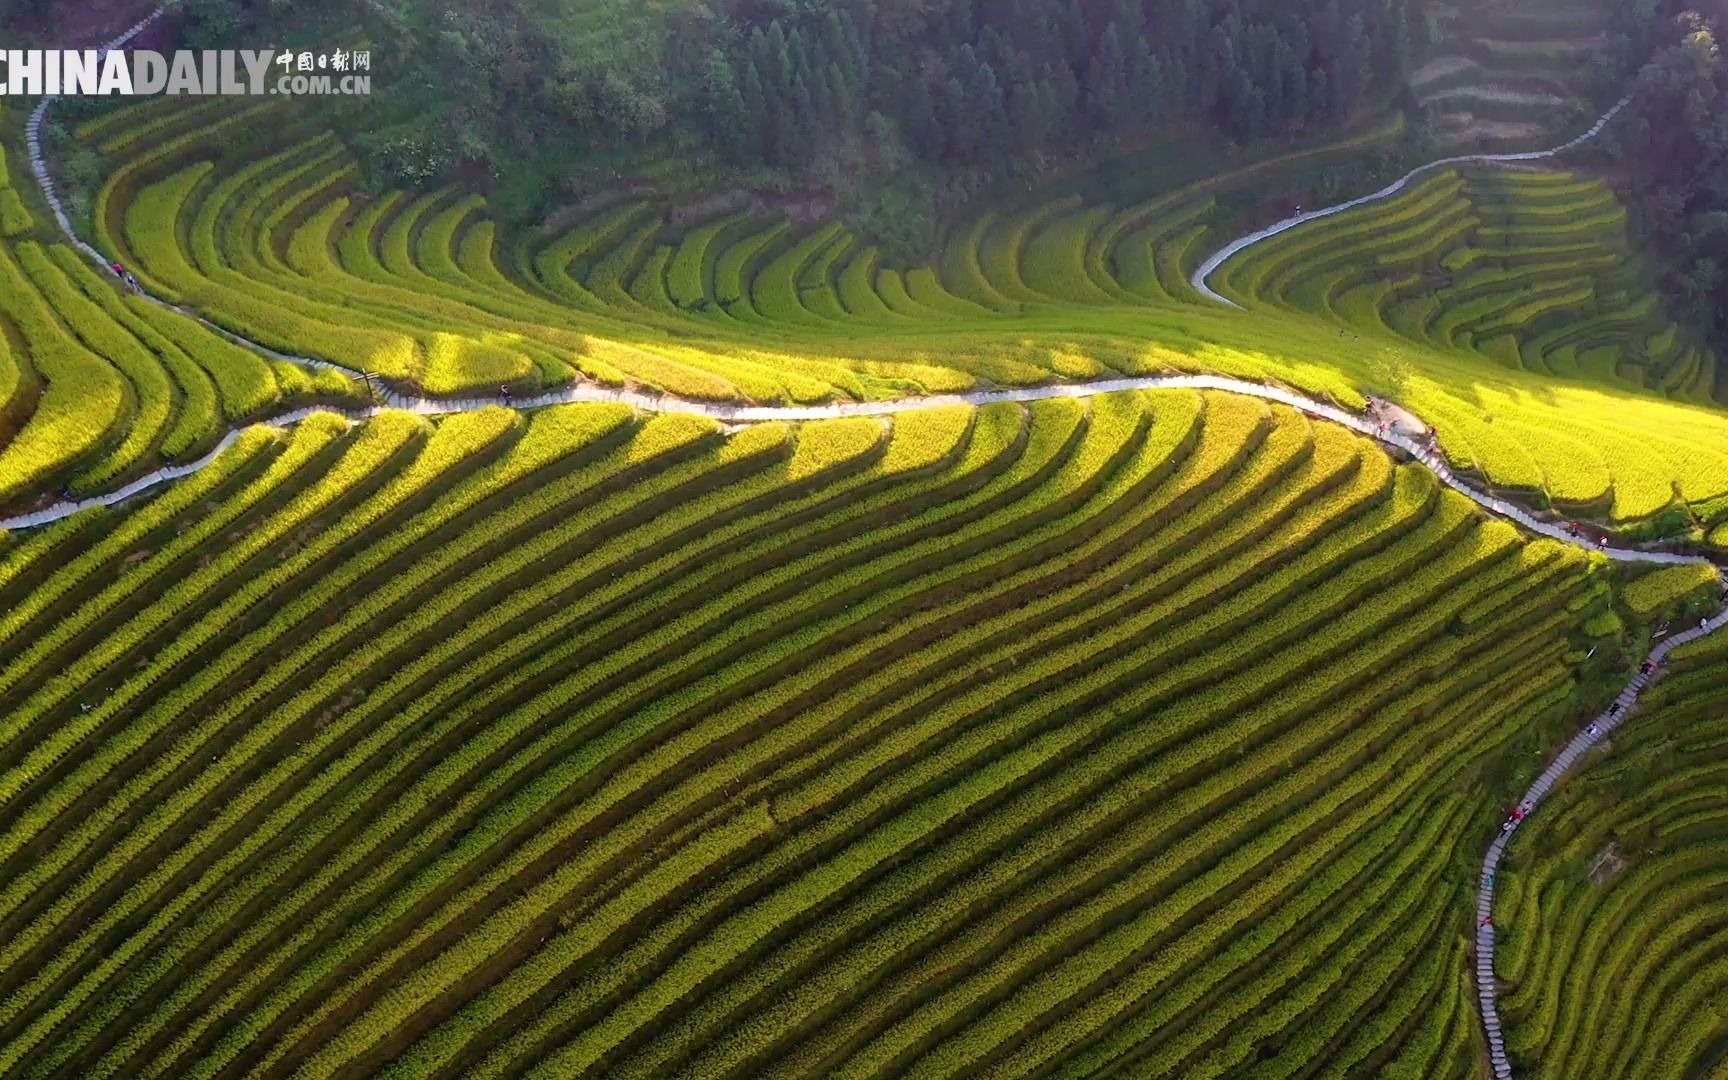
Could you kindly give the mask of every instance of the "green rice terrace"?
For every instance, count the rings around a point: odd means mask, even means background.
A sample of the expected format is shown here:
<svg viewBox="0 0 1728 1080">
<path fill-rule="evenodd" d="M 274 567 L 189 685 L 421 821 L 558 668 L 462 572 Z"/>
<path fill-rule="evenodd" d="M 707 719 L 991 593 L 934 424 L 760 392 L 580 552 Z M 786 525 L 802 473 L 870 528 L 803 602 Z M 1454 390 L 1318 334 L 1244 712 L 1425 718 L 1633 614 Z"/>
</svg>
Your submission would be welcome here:
<svg viewBox="0 0 1728 1080">
<path fill-rule="evenodd" d="M 1728 654 L 1719 641 L 1694 648 L 1677 675 L 1657 685 L 1646 698 L 1648 710 L 1629 725 L 1622 744 L 1563 790 L 1543 831 L 1554 849 L 1506 877 L 1506 907 L 1512 927 L 1502 945 L 1503 971 L 1516 990 L 1504 999 L 1511 1044 L 1518 1053 L 1542 1064 L 1531 1076 L 1724 1075 L 1725 1053 L 1719 999 L 1723 965 L 1722 877 L 1728 870 L 1720 818 L 1724 808 L 1722 721 Z M 1640 988 L 1635 995 L 1616 991 L 1627 986 Z"/>
<path fill-rule="evenodd" d="M 1612 180 L 1576 154 L 1426 168 L 1384 199 L 1294 218 L 1205 272 L 1273 178 L 1357 159 L 1405 133 L 1399 114 L 1173 182 L 1132 202 L 1062 182 L 973 205 L 926 264 L 897 265 L 849 225 L 742 206 L 698 210 L 634 189 L 513 227 L 467 186 L 376 194 L 344 141 L 280 100 L 164 98 L 78 122 L 70 137 L 103 165 L 86 214 L 63 220 L 63 174 L 40 137 L 52 103 L 0 113 L 0 607 L 0 1075 L 22 1077 L 1380 1077 L 1727 1078 L 1728 616 L 1728 369 L 1703 335 L 1672 313 Z M 1483 17 L 1466 3 L 1439 9 L 1414 87 L 1468 149 L 1581 130 L 1572 62 L 1600 28 L 1584 5 Z"/>
</svg>

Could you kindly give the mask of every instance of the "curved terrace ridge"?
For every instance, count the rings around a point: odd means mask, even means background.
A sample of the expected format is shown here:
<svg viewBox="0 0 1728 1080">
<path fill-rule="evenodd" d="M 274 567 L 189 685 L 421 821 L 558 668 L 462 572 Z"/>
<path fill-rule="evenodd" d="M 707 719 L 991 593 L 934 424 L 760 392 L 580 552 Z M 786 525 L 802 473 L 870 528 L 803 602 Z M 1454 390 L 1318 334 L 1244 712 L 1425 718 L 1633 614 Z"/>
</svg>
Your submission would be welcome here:
<svg viewBox="0 0 1728 1080">
<path fill-rule="evenodd" d="M 622 403 L 650 412 L 690 412 L 733 424 L 887 415 L 927 408 L 1093 396 L 1132 390 L 1178 388 L 1224 391 L 1288 405 L 1310 416 L 1332 422 L 1405 453 L 1433 472 L 1442 483 L 1474 501 L 1486 511 L 1538 535 L 1595 551 L 1612 560 L 1631 563 L 1711 565 L 1728 588 L 1728 577 L 1708 559 L 1665 552 L 1610 548 L 1583 540 L 1513 503 L 1477 489 L 1453 473 L 1441 454 L 1396 431 L 1384 432 L 1362 416 L 1282 388 L 1219 376 L 1176 375 L 1124 378 L 1026 388 L 984 390 L 958 394 L 807 406 L 730 406 L 634 390 L 585 385 L 520 398 L 484 397 L 443 400 L 383 391 L 384 405 L 343 413 L 358 420 L 391 408 L 427 415 L 468 412 L 495 406 L 530 408 L 586 402 Z M 1200 294 L 1217 303 L 1241 307 L 1208 286 L 1208 279 L 1224 262 L 1249 247 L 1305 223 L 1395 195 L 1422 173 L 1450 165 L 1512 163 L 1552 158 L 1597 136 L 1630 101 L 1624 97 L 1582 134 L 1552 149 L 1519 153 L 1458 155 L 1422 165 L 1380 191 L 1277 223 L 1231 242 L 1206 260 L 1190 280 Z M 1477 892 L 1477 972 L 1478 1003 L 1496 1080 L 1512 1077 L 1497 1010 L 1492 917 L 1496 870 L 1522 817 L 1501 830 L 1484 857 Z M 96 506 L 111 506 L 164 483 L 199 472 L 233 444 L 239 433 L 233 430 L 197 461 L 158 470 L 113 492 L 83 500 L 66 501 L 0 521 L 0 530 L 38 527 Z M 1526 813 L 1538 806 L 1576 761 L 1620 724 L 1651 678 L 1640 673 L 1620 693 L 1614 713 L 1604 713 L 1572 738 L 1527 791 L 1521 803 Z M 45 165 L 40 127 L 54 99 L 44 96 L 28 119 L 27 143 L 32 171 L 67 241 L 99 266 L 107 265 L 102 255 L 74 233 Z M 1698 627 L 1672 637 L 1655 646 L 1648 659 L 1659 664 L 1674 649 L 1728 626 L 1728 610 Z M 337 367 L 325 362 L 280 353 L 247 340 L 154 296 L 149 301 L 177 311 L 264 354 L 315 367 Z M 160 8 L 104 44 L 104 50 L 120 47 L 164 14 Z M 326 408 L 299 409 L 262 422 L 290 425 Z"/>
<path fill-rule="evenodd" d="M 1228 260 L 1246 249 L 1305 223 L 1333 216 L 1358 207 L 1387 199 L 1404 190 L 1414 179 L 1433 170 L 1463 164 L 1509 164 L 1553 158 L 1595 138 L 1613 118 L 1629 104 L 1631 99 L 1629 95 L 1620 99 L 1585 132 L 1561 145 L 1544 150 L 1511 153 L 1458 155 L 1436 160 L 1417 167 L 1378 191 L 1312 212 L 1300 213 L 1232 241 L 1207 258 L 1193 273 L 1189 283 L 1202 296 L 1214 302 L 1238 308 L 1242 307 L 1210 287 L 1208 280 Z"/>
</svg>

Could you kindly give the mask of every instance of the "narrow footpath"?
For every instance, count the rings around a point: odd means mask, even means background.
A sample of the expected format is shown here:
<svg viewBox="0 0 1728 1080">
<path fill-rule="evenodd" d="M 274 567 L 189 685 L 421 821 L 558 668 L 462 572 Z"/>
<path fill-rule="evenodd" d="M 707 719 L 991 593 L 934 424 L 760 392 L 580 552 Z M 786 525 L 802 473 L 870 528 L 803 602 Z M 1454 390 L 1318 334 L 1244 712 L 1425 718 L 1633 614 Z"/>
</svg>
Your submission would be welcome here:
<svg viewBox="0 0 1728 1080">
<path fill-rule="evenodd" d="M 1214 302 L 1240 309 L 1241 305 L 1212 289 L 1208 281 L 1222 264 L 1246 249 L 1303 224 L 1340 214 L 1358 207 L 1387 199 L 1405 189 L 1413 180 L 1431 171 L 1461 164 L 1513 164 L 1553 158 L 1595 138 L 1613 118 L 1629 104 L 1631 99 L 1629 95 L 1616 103 L 1585 132 L 1561 145 L 1545 150 L 1512 153 L 1459 155 L 1434 161 L 1420 166 L 1378 191 L 1319 210 L 1293 215 L 1229 243 L 1205 260 L 1191 276 L 1190 283 L 1200 295 Z"/>
<path fill-rule="evenodd" d="M 1506 821 L 1484 856 L 1477 892 L 1476 978 L 1479 1005 L 1496 1080 L 1511 1080 L 1513 1073 L 1506 1051 L 1497 1006 L 1498 985 L 1495 970 L 1495 929 L 1492 919 L 1497 870 L 1512 837 L 1581 756 L 1606 739 L 1630 715 L 1644 688 L 1661 673 L 1661 665 L 1673 650 L 1728 626 L 1728 609 L 1704 624 L 1666 638 L 1655 646 L 1646 659 L 1654 667 L 1651 675 L 1637 674 L 1618 695 L 1613 705 L 1576 734 L 1527 790 L 1519 804 L 1521 814 Z"/>
<path fill-rule="evenodd" d="M 1728 590 L 1728 574 L 1707 559 L 1664 552 L 1606 548 L 1575 536 L 1553 523 L 1539 520 L 1525 508 L 1477 489 L 1453 473 L 1442 456 L 1400 432 L 1383 430 L 1370 419 L 1285 389 L 1221 376 L 1179 375 L 1129 378 L 873 402 L 798 406 L 737 406 L 717 404 L 628 389 L 578 385 L 539 395 L 444 400 L 405 395 L 387 388 L 380 394 L 385 404 L 357 410 L 300 409 L 258 422 L 276 425 L 293 424 L 318 411 L 339 411 L 358 420 L 390 407 L 427 415 L 463 412 L 498 406 L 524 409 L 585 402 L 619 402 L 647 411 L 696 413 L 730 424 L 886 415 L 947 405 L 1021 402 L 1159 388 L 1191 388 L 1235 393 L 1284 404 L 1403 452 L 1432 471 L 1442 483 L 1476 502 L 1489 514 L 1515 523 L 1525 530 L 1623 562 L 1711 565 Z M 1492 915 L 1496 872 L 1510 839 L 1579 758 L 1625 721 L 1650 678 L 1639 674 L 1620 692 L 1613 714 L 1603 713 L 1574 737 L 1524 794 L 1519 820 L 1507 822 L 1485 853 L 1477 893 L 1476 977 L 1480 1010 L 1495 1080 L 1512 1080 L 1497 1008 Z M 1197 292 L 1215 302 L 1240 307 L 1208 286 L 1208 279 L 1225 261 L 1249 247 L 1303 224 L 1392 196 L 1428 170 L 1464 163 L 1512 163 L 1551 158 L 1596 136 L 1630 101 L 1623 98 L 1581 136 L 1552 149 L 1513 154 L 1462 155 L 1428 163 L 1375 193 L 1279 222 L 1228 244 L 1206 260 L 1191 278 Z M 87 499 L 60 502 L 34 512 L 0 520 L 0 531 L 26 529 L 51 523 L 96 506 L 110 506 L 210 465 L 240 434 L 233 430 L 199 460 L 158 470 L 115 491 Z M 102 270 L 108 259 L 75 234 L 54 186 L 42 152 L 41 127 L 54 99 L 46 96 L 35 107 L 26 126 L 31 169 L 66 239 Z M 1704 624 L 1664 640 L 1652 650 L 1648 660 L 1659 666 L 1673 649 L 1728 626 L 1728 610 Z M 194 319 L 220 334 L 267 355 L 315 367 L 338 367 L 312 358 L 286 355 L 239 337 L 199 316 L 153 296 L 148 300 Z M 160 8 L 104 45 L 104 50 L 119 48 L 164 14 Z"/>
</svg>

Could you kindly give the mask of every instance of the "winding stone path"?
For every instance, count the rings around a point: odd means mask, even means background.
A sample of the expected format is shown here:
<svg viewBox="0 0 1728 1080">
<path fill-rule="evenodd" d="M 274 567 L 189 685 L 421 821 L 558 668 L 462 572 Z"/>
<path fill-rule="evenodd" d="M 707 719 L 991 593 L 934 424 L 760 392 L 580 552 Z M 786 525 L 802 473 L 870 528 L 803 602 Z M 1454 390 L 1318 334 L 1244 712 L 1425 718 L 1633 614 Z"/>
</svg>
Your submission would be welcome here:
<svg viewBox="0 0 1728 1080">
<path fill-rule="evenodd" d="M 1596 137 L 1611 120 L 1628 105 L 1631 99 L 1628 95 L 1615 104 L 1584 133 L 1558 146 L 1544 150 L 1513 153 L 1460 155 L 1437 160 L 1420 166 L 1378 191 L 1322 209 L 1289 217 L 1229 243 L 1205 260 L 1191 275 L 1191 284 L 1200 295 L 1214 302 L 1238 308 L 1242 306 L 1215 291 L 1209 284 L 1209 279 L 1223 263 L 1248 248 L 1303 224 L 1339 214 L 1360 206 L 1387 199 L 1405 189 L 1413 180 L 1430 171 L 1460 164 L 1500 164 L 1524 162 L 1552 158 Z"/>
<path fill-rule="evenodd" d="M 1384 433 L 1367 418 L 1282 388 L 1219 376 L 1175 374 L 881 401 L 781 407 L 717 404 L 628 389 L 580 385 L 536 395 L 443 400 L 383 391 L 384 405 L 355 410 L 299 409 L 260 422 L 279 425 L 293 424 L 318 411 L 337 411 L 358 420 L 390 407 L 427 415 L 472 411 L 497 405 L 526 408 L 586 402 L 617 402 L 644 410 L 696 413 L 734 424 L 886 415 L 933 407 L 1074 398 L 1141 389 L 1184 388 L 1232 392 L 1283 404 L 1405 452 L 1431 470 L 1445 485 L 1473 500 L 1488 513 L 1513 522 L 1530 532 L 1594 551 L 1612 560 L 1656 564 L 1708 563 L 1704 558 L 1663 552 L 1605 548 L 1571 535 L 1557 525 L 1537 519 L 1527 509 L 1474 488 L 1453 473 L 1443 458 L 1400 432 Z M 1629 102 L 1622 99 L 1583 134 L 1556 148 L 1525 153 L 1465 155 L 1428 163 L 1376 193 L 1284 221 L 1234 241 L 1209 258 L 1192 277 L 1197 292 L 1214 301 L 1239 308 L 1206 283 L 1221 264 L 1248 247 L 1302 224 L 1394 195 L 1422 173 L 1452 164 L 1520 162 L 1552 157 L 1595 137 Z M 1477 984 L 1480 1010 L 1496 1080 L 1512 1078 L 1497 1010 L 1492 915 L 1496 869 L 1520 821 L 1510 821 L 1485 854 L 1477 895 Z M 34 512 L 0 520 L 0 531 L 39 527 L 96 506 L 111 506 L 164 483 L 195 473 L 215 460 L 239 435 L 233 430 L 199 460 L 158 470 L 110 493 L 87 499 L 60 502 Z M 1640 674 L 1620 693 L 1615 715 L 1603 714 L 1574 737 L 1526 792 L 1520 807 L 1533 811 L 1577 760 L 1625 719 L 1649 679 Z M 108 259 L 74 233 L 43 159 L 40 131 L 53 99 L 45 97 L 33 110 L 26 129 L 31 168 L 63 234 L 80 252 L 106 271 Z M 238 336 L 192 312 L 155 297 L 147 299 L 196 320 L 225 337 L 270 356 L 320 368 L 347 370 L 324 361 L 280 353 Z M 1658 665 L 1676 647 L 1728 626 L 1727 610 L 1705 624 L 1668 638 L 1654 649 L 1648 658 Z M 106 44 L 103 49 L 117 49 L 164 14 L 160 8 Z"/>
<path fill-rule="evenodd" d="M 1507 820 L 1484 856 L 1477 892 L 1476 976 L 1479 1005 L 1496 1080 L 1511 1080 L 1513 1073 L 1505 1047 L 1497 1006 L 1498 986 L 1494 970 L 1495 934 L 1492 917 L 1497 871 L 1509 843 L 1517 830 L 1576 762 L 1626 720 L 1645 687 L 1659 673 L 1662 662 L 1675 649 L 1728 626 L 1728 611 L 1724 611 L 1704 624 L 1666 638 L 1654 647 L 1647 658 L 1657 668 L 1651 675 L 1637 674 L 1617 697 L 1611 711 L 1605 711 L 1572 738 L 1526 791 L 1519 805 L 1524 814 Z"/>
</svg>

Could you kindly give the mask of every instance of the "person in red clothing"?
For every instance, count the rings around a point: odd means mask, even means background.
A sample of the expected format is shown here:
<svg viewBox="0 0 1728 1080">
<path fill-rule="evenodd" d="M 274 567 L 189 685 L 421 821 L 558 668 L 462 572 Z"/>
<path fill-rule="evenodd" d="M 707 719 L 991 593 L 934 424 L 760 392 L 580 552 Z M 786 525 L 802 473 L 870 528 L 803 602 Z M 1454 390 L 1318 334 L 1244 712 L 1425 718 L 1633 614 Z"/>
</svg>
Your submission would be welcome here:
<svg viewBox="0 0 1728 1080">
<path fill-rule="evenodd" d="M 111 268 L 118 279 L 124 281 L 125 277 L 125 270 L 121 262 L 117 260 L 111 263 Z"/>
</svg>

